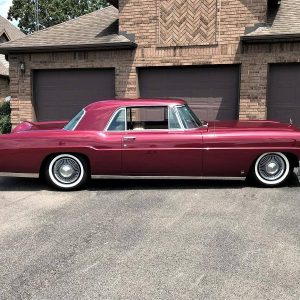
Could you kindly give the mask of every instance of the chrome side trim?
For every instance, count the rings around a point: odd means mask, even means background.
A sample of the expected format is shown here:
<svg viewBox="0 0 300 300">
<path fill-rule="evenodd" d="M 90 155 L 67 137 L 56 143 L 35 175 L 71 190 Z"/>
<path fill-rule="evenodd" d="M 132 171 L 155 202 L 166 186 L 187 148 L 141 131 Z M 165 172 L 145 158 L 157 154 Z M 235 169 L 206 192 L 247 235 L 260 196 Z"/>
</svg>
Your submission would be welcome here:
<svg viewBox="0 0 300 300">
<path fill-rule="evenodd" d="M 244 180 L 247 178 L 245 177 L 219 177 L 199 176 L 141 176 L 113 175 L 91 175 L 92 179 L 173 179 L 190 180 L 194 180 L 192 179 L 199 180 L 197 179 L 204 180 Z"/>
<path fill-rule="evenodd" d="M 29 178 L 39 178 L 39 174 L 37 173 L 18 173 L 4 172 L 0 172 L 0 176 L 3 177 L 12 177 Z"/>
</svg>

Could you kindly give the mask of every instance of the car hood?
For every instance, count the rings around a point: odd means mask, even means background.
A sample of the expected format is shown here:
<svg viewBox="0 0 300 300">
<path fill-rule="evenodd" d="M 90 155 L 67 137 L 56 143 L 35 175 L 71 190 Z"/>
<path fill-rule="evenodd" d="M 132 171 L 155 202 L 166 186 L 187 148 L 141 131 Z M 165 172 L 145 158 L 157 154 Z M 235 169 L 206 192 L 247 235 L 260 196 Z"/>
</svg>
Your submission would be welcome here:
<svg viewBox="0 0 300 300">
<path fill-rule="evenodd" d="M 210 121 L 212 122 L 208 122 L 208 125 L 209 131 L 228 131 L 226 130 L 235 131 L 266 131 L 264 130 L 273 131 L 298 131 L 298 130 L 295 126 L 278 122 L 272 121 Z"/>
</svg>

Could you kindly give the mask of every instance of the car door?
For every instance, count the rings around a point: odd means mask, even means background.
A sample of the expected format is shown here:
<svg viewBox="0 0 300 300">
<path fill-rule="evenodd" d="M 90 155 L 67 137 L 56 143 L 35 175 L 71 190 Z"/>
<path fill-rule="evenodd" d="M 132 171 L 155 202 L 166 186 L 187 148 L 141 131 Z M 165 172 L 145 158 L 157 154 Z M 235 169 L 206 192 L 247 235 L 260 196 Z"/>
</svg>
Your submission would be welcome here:
<svg viewBox="0 0 300 300">
<path fill-rule="evenodd" d="M 104 131 L 98 133 L 97 142 L 93 144 L 93 164 L 92 168 L 95 174 L 100 175 L 122 175 L 122 160 L 123 142 L 123 138 L 125 131 L 125 108 L 120 108 L 114 112 Z"/>
<path fill-rule="evenodd" d="M 158 107 L 128 107 L 126 113 L 127 127 L 123 138 L 122 167 L 124 175 L 157 176 L 202 176 L 202 160 L 203 156 L 202 141 L 202 134 L 203 130 L 199 129 L 189 130 L 184 130 L 180 125 L 176 112 L 172 107 L 164 106 Z"/>
</svg>

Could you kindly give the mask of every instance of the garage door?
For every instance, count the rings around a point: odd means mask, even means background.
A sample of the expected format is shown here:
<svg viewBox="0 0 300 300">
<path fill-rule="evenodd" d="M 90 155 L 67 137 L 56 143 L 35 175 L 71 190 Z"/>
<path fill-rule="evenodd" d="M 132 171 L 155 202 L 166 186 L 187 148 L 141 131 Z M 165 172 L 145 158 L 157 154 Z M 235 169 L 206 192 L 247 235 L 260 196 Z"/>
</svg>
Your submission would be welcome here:
<svg viewBox="0 0 300 300">
<path fill-rule="evenodd" d="M 34 103 L 36 115 L 38 121 L 64 120 L 68 120 L 74 116 L 80 109 L 89 104 L 96 101 L 115 97 L 115 82 L 114 69 L 73 69 L 71 70 L 42 70 L 34 71 Z"/>
<path fill-rule="evenodd" d="M 234 65 L 228 66 L 212 66 L 190 67 L 185 67 L 143 68 L 139 69 L 139 78 L 140 96 L 147 98 L 178 98 L 185 99 L 201 119 L 208 120 L 229 120 L 238 118 L 239 88 L 239 66 Z"/>
<path fill-rule="evenodd" d="M 269 72 L 268 102 L 268 119 L 288 123 L 291 117 L 295 125 L 300 126 L 300 64 L 280 64 L 278 65 L 270 65 Z"/>
</svg>

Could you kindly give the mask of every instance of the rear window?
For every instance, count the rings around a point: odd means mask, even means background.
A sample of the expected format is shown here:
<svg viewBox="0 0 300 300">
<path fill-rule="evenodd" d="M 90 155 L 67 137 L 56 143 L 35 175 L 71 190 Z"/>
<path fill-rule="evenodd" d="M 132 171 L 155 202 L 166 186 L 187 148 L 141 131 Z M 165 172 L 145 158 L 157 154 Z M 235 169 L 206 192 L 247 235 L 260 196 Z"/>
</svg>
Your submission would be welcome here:
<svg viewBox="0 0 300 300">
<path fill-rule="evenodd" d="M 75 130 L 77 126 L 83 117 L 85 113 L 85 112 L 86 111 L 82 110 L 64 127 L 65 130 L 69 130 L 70 131 Z"/>
<path fill-rule="evenodd" d="M 115 115 L 108 128 L 107 127 L 107 131 L 125 131 L 125 118 L 126 110 L 127 109 L 123 108 L 122 109 L 118 111 Z"/>
</svg>

